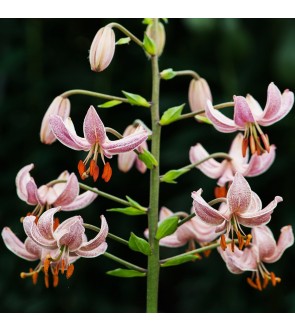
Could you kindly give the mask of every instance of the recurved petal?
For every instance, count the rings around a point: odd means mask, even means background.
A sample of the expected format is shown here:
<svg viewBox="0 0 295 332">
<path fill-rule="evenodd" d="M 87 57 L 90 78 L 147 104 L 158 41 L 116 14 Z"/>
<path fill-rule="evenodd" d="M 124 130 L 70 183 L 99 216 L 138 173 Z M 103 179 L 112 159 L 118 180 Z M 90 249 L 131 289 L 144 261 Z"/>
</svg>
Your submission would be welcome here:
<svg viewBox="0 0 295 332">
<path fill-rule="evenodd" d="M 240 129 L 244 129 L 237 126 L 234 121 L 225 116 L 219 111 L 213 108 L 211 101 L 207 100 L 205 111 L 206 111 L 206 115 L 211 121 L 216 129 L 221 132 L 228 133 L 234 132 Z"/>
<path fill-rule="evenodd" d="M 281 103 L 282 103 L 280 90 L 276 86 L 273 82 L 269 84 L 267 92 L 267 100 L 265 108 L 263 113 L 263 117 L 260 121 L 259 123 L 264 120 L 270 120 L 274 119 L 279 112 L 281 107 Z"/>
<path fill-rule="evenodd" d="M 25 246 L 25 244 L 21 241 L 19 239 L 11 230 L 9 227 L 4 227 L 1 234 L 6 247 L 16 255 L 24 259 L 29 261 L 33 261 L 39 259 L 40 256 L 37 253 L 28 251 Z"/>
<path fill-rule="evenodd" d="M 54 206 L 62 206 L 71 204 L 77 197 L 79 193 L 79 183 L 77 178 L 75 174 L 71 173 L 64 187 L 62 192 L 60 194 L 52 204 L 54 204 Z"/>
<path fill-rule="evenodd" d="M 63 120 L 60 116 L 56 115 L 52 115 L 50 118 L 50 125 L 53 132 L 56 137 L 61 143 L 70 148 L 76 150 L 86 150 L 84 151 L 90 150 L 91 146 L 91 144 L 84 138 L 82 138 L 77 135 L 72 122 L 70 118 L 65 119 L 63 122 Z"/>
<path fill-rule="evenodd" d="M 171 216 L 172 214 L 173 216 L 173 212 L 169 209 L 167 207 L 163 206 L 164 207 L 161 207 L 159 214 L 159 220 L 161 221 Z"/>
<path fill-rule="evenodd" d="M 98 195 L 97 194 L 90 191 L 87 191 L 82 194 L 77 196 L 72 203 L 65 205 L 64 204 L 61 208 L 62 211 L 73 211 L 81 209 L 89 205 L 95 200 Z"/>
<path fill-rule="evenodd" d="M 211 178 L 216 179 L 220 177 L 221 176 L 224 169 L 224 164 L 218 162 L 213 158 L 211 158 L 206 161 L 195 167 L 202 171 L 205 175 Z M 208 153 L 200 143 L 195 144 L 197 145 L 191 147 L 189 153 L 189 158 L 191 163 L 194 164 L 199 162 L 204 159 L 208 157 L 209 155 Z"/>
<path fill-rule="evenodd" d="M 199 243 L 207 243 L 211 242 L 217 238 L 217 237 L 221 234 L 216 232 L 216 227 L 208 224 L 204 222 L 201 220 L 196 216 L 182 226 L 187 225 L 187 229 L 188 227 L 190 232 L 189 237 Z M 182 238 L 182 234 L 180 232 L 179 236 L 180 240 Z"/>
<path fill-rule="evenodd" d="M 243 172 L 245 169 L 248 158 L 248 152 L 244 158 L 242 154 L 242 149 L 243 135 L 240 133 L 238 133 L 232 142 L 229 152 L 229 154 L 232 159 L 232 161 L 231 161 L 234 166 L 236 172 Z"/>
<path fill-rule="evenodd" d="M 270 203 L 263 209 L 259 211 L 255 211 L 251 212 L 246 211 L 245 213 L 240 213 L 237 217 L 239 223 L 247 227 L 253 227 L 267 224 L 270 220 L 271 219 L 271 215 L 277 204 L 283 200 L 281 196 L 276 196 L 274 200 Z"/>
<path fill-rule="evenodd" d="M 106 242 L 103 242 L 103 243 L 96 247 L 91 250 L 84 250 L 78 249 L 78 250 L 74 252 L 81 257 L 88 258 L 93 258 L 98 256 L 104 254 L 107 249 L 108 246 Z"/>
<path fill-rule="evenodd" d="M 250 204 L 251 200 L 251 194 L 252 192 L 250 187 L 248 183 L 245 179 L 240 173 L 236 173 L 232 183 L 229 189 L 227 194 L 228 204 L 231 212 L 234 213 L 241 213 L 247 210 Z"/>
<path fill-rule="evenodd" d="M 43 202 L 40 201 L 38 194 L 38 189 L 36 184 L 33 178 L 31 178 L 28 182 L 26 186 L 27 192 L 27 203 L 31 205 L 37 205 L 38 203 L 42 204 Z"/>
<path fill-rule="evenodd" d="M 98 114 L 93 106 L 90 106 L 84 119 L 83 127 L 84 135 L 88 142 L 93 145 L 97 142 L 101 145 L 105 142 L 106 138 L 106 134 L 105 127 L 103 123 Z"/>
<path fill-rule="evenodd" d="M 60 210 L 60 207 L 55 207 L 57 208 L 53 208 L 49 209 L 42 214 L 39 219 L 37 225 L 38 230 L 40 233 L 45 239 L 52 240 L 54 239 L 53 235 L 54 215 L 54 214 Z"/>
<path fill-rule="evenodd" d="M 27 183 L 30 181 L 31 177 L 29 172 L 34 168 L 34 164 L 33 163 L 23 167 L 17 174 L 15 183 L 16 181 L 17 194 L 21 200 L 26 201 L 27 201 L 28 194 L 27 191 Z"/>
<path fill-rule="evenodd" d="M 247 94 L 246 99 L 247 102 L 256 121 L 259 121 L 263 116 L 263 111 L 259 103 L 249 94 Z"/>
<path fill-rule="evenodd" d="M 234 122 L 235 122 L 237 126 L 244 127 L 246 123 L 251 123 L 255 122 L 255 120 L 248 104 L 246 98 L 245 98 L 241 96 L 234 96 Z"/>
<path fill-rule="evenodd" d="M 133 165 L 136 159 L 136 153 L 133 151 L 128 151 L 130 152 L 120 153 L 118 156 L 118 166 L 119 170 L 125 173 L 129 171 Z"/>
<path fill-rule="evenodd" d="M 223 215 L 213 208 L 201 197 L 202 189 L 200 189 L 196 192 L 192 192 L 193 203 L 193 207 L 196 214 L 203 222 L 213 225 L 219 225 L 226 219 Z"/>
</svg>

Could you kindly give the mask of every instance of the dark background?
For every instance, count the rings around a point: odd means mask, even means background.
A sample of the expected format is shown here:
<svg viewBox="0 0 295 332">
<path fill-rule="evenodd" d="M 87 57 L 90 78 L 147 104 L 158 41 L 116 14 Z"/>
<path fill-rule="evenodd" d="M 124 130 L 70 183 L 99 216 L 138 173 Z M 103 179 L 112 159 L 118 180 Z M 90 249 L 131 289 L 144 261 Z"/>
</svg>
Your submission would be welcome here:
<svg viewBox="0 0 295 332">
<path fill-rule="evenodd" d="M 39 186 L 57 177 L 63 170 L 76 171 L 77 162 L 86 155 L 69 149 L 58 142 L 49 147 L 41 144 L 38 137 L 42 117 L 54 97 L 67 90 L 78 88 L 121 96 L 121 89 L 140 94 L 149 99 L 151 91 L 151 75 L 150 64 L 142 50 L 134 43 L 117 47 L 113 61 L 103 73 L 94 73 L 89 69 L 88 52 L 93 38 L 99 28 L 113 21 L 118 21 L 141 39 L 145 28 L 138 19 L 0 19 L 0 61 L 1 167 L 0 182 L 1 202 L 0 217 L 1 227 L 10 226 L 21 239 L 25 238 L 19 218 L 29 212 L 31 208 L 17 198 L 15 187 L 15 176 L 21 167 L 33 162 L 36 168 L 31 172 Z M 250 92 L 264 108 L 268 83 L 273 81 L 282 92 L 285 88 L 295 91 L 295 21 L 291 19 L 171 19 L 166 27 L 167 37 L 165 51 L 160 60 L 160 70 L 171 67 L 176 70 L 189 69 L 195 70 L 209 82 L 215 103 L 230 101 L 233 95 L 245 95 Z M 61 278 L 59 288 L 45 289 L 41 273 L 37 285 L 33 286 L 30 279 L 20 280 L 19 273 L 35 266 L 35 262 L 26 262 L 8 251 L 1 240 L 0 245 L 0 312 L 145 312 L 145 278 L 122 279 L 108 276 L 104 272 L 121 266 L 103 257 L 77 260 L 73 277 L 69 280 Z M 295 251 L 293 247 L 288 249 L 280 261 L 266 267 L 282 278 L 282 283 L 274 288 L 270 286 L 261 293 L 247 286 L 246 279 L 249 274 L 231 275 L 216 251 L 207 259 L 161 270 L 159 312 L 295 312 L 294 262 Z M 248 179 L 252 189 L 260 195 L 265 206 L 278 194 L 285 199 L 275 210 L 270 225 L 277 239 L 281 226 L 294 223 L 294 109 L 286 118 L 265 130 L 277 148 L 277 159 L 268 172 L 262 176 Z M 184 120 L 162 129 L 161 172 L 187 165 L 189 147 L 200 141 L 209 152 L 227 151 L 235 134 L 220 134 L 213 127 L 198 124 L 193 120 Z M 212 200 L 215 181 L 207 178 L 196 169 L 180 178 L 177 185 L 162 184 L 161 189 L 161 204 L 175 211 L 189 211 L 191 206 L 190 192 L 203 187 L 205 199 Z M 141 236 L 146 226 L 145 217 L 130 217 L 105 211 L 116 204 L 99 197 L 94 204 L 79 212 L 87 223 L 99 224 L 99 215 L 105 214 L 111 232 L 127 239 L 132 231 Z M 134 169 L 129 174 L 120 174 L 117 169 L 117 157 L 110 160 L 115 174 L 109 184 L 98 181 L 97 185 L 100 189 L 122 197 L 128 195 L 148 206 L 148 173 L 142 175 Z M 101 110 L 100 114 L 106 126 L 112 126 L 120 132 L 137 117 L 149 124 L 148 109 L 123 105 L 111 109 Z M 161 111 L 186 102 L 190 77 L 180 77 L 170 81 L 164 81 L 161 86 Z M 71 101 L 71 116 L 80 135 L 85 112 L 91 104 L 96 105 L 104 101 L 84 96 L 72 96 Z M 109 252 L 145 267 L 145 258 L 109 240 Z M 171 250 L 163 248 L 162 258 L 183 252 L 184 248 Z M 72 212 L 59 216 L 66 218 L 76 213 Z M 116 40 L 124 36 L 116 30 Z M 185 111 L 190 112 L 187 104 Z"/>
</svg>

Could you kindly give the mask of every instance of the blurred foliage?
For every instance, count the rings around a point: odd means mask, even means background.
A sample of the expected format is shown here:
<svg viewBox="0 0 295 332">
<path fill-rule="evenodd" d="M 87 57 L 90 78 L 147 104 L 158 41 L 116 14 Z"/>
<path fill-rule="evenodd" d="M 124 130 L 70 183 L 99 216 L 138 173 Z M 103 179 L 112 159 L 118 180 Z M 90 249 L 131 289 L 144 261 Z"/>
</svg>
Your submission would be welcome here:
<svg viewBox="0 0 295 332">
<path fill-rule="evenodd" d="M 31 208 L 17 198 L 15 187 L 15 175 L 21 167 L 33 162 L 36 166 L 32 173 L 38 186 L 57 177 L 63 170 L 76 171 L 77 161 L 85 155 L 66 148 L 59 143 L 48 146 L 40 144 L 38 135 L 43 114 L 55 96 L 69 89 L 81 88 L 120 96 L 122 90 L 140 94 L 149 100 L 151 92 L 151 75 L 150 64 L 143 51 L 133 43 L 117 47 L 114 59 L 107 70 L 99 74 L 91 72 L 87 57 L 92 39 L 99 28 L 112 21 L 118 21 L 142 39 L 144 28 L 140 19 L 0 19 L 1 50 L 0 54 L 1 198 L 0 220 L 1 227 L 10 226 L 21 239 L 25 238 L 20 220 Z M 244 95 L 250 92 L 264 107 L 268 83 L 274 81 L 282 91 L 286 88 L 295 90 L 295 21 L 291 19 L 170 19 L 166 27 L 167 38 L 165 50 L 160 60 L 160 70 L 171 67 L 175 70 L 192 69 L 208 80 L 215 103 L 230 101 L 233 95 Z M 105 275 L 106 271 L 121 267 L 103 257 L 91 260 L 81 259 L 76 263 L 73 277 L 69 280 L 61 278 L 59 288 L 46 289 L 41 278 L 34 287 L 29 279 L 21 280 L 18 274 L 34 266 L 34 262 L 26 262 L 12 254 L 1 241 L 0 270 L 1 312 L 143 312 L 145 308 L 145 278 L 121 279 Z M 257 292 L 246 284 L 246 275 L 231 275 L 216 252 L 200 261 L 163 269 L 161 273 L 159 301 L 159 312 L 295 312 L 295 270 L 293 266 L 295 251 L 293 247 L 288 249 L 280 261 L 268 267 L 283 279 L 276 288 L 269 286 L 264 292 Z M 284 201 L 275 211 L 270 225 L 277 238 L 280 228 L 286 224 L 294 224 L 294 162 L 295 158 L 293 132 L 295 127 L 294 109 L 287 117 L 267 130 L 271 140 L 277 147 L 277 161 L 265 175 L 249 179 L 252 189 L 260 195 L 265 206 L 276 195 L 283 195 Z M 188 155 L 189 147 L 200 141 L 209 152 L 227 151 L 235 134 L 220 134 L 208 125 L 199 125 L 192 119 L 171 124 L 162 130 L 161 175 L 172 168 L 179 168 L 189 163 Z M 215 182 L 196 170 L 183 175 L 178 181 L 178 185 L 161 184 L 161 204 L 175 211 L 189 211 L 191 207 L 191 192 L 203 187 L 205 199 L 212 199 Z M 100 214 L 105 214 L 112 232 L 128 239 L 131 231 L 141 237 L 147 223 L 144 216 L 132 217 L 104 211 L 117 205 L 98 197 L 94 204 L 79 212 L 87 223 L 98 224 Z M 128 174 L 120 174 L 116 167 L 117 157 L 110 161 L 115 172 L 109 184 L 99 181 L 97 185 L 100 189 L 122 197 L 128 195 L 147 207 L 149 176 L 141 174 L 134 169 Z M 136 117 L 149 124 L 149 110 L 134 106 L 120 105 L 114 108 L 99 110 L 104 122 L 122 132 Z M 187 101 L 189 77 L 179 77 L 161 84 L 161 112 Z M 90 104 L 97 105 L 103 101 L 83 96 L 73 96 L 71 115 L 78 132 L 82 132 L 82 120 Z M 109 251 L 140 265 L 145 265 L 146 258 L 110 240 Z M 184 248 L 178 249 L 163 248 L 161 256 L 165 257 L 182 252 Z M 124 36 L 117 30 L 117 39 Z M 66 218 L 74 213 L 61 215 Z M 188 103 L 184 111 L 189 112 Z"/>
</svg>

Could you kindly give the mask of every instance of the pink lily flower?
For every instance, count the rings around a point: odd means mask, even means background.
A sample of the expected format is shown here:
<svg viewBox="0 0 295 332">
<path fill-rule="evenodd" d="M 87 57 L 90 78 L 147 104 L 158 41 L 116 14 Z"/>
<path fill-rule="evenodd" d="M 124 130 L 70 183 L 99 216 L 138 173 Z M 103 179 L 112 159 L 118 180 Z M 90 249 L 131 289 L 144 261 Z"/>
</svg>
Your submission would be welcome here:
<svg viewBox="0 0 295 332">
<path fill-rule="evenodd" d="M 133 151 L 128 151 L 130 152 L 120 153 L 118 156 L 118 166 L 119 170 L 125 173 L 129 171 L 134 164 L 135 166 L 139 172 L 144 173 L 146 172 L 147 168 L 145 164 L 138 158 L 137 154 Z M 123 138 L 132 134 L 136 131 L 136 127 L 132 125 L 128 125 L 123 134 Z M 139 152 L 143 150 L 148 150 L 148 146 L 145 140 L 138 148 Z"/>
<path fill-rule="evenodd" d="M 212 207 L 201 197 L 202 189 L 192 193 L 193 205 L 196 215 L 203 221 L 211 225 L 216 227 L 216 231 L 226 231 L 227 237 L 231 232 L 232 240 L 232 250 L 234 250 L 234 242 L 233 235 L 234 233 L 238 236 L 240 250 L 242 248 L 246 239 L 246 245 L 248 245 L 252 235 L 246 237 L 240 225 L 251 228 L 266 224 L 270 221 L 273 211 L 279 202 L 283 200 L 281 196 L 276 196 L 273 201 L 269 203 L 266 207 L 262 209 L 262 204 L 260 199 L 257 194 L 252 191 L 248 183 L 240 173 L 236 173 L 232 183 L 228 191 L 226 201 L 221 211 L 216 210 Z M 224 251 L 226 247 L 224 233 L 221 237 L 221 245 Z"/>
<path fill-rule="evenodd" d="M 86 191 L 85 193 L 79 195 L 79 181 L 74 173 L 69 174 L 67 171 L 62 172 L 57 179 L 50 182 L 48 184 L 37 187 L 34 178 L 30 176 L 30 171 L 34 168 L 34 164 L 29 164 L 21 169 L 16 176 L 16 183 L 17 193 L 20 199 L 26 202 L 27 204 L 36 206 L 32 214 L 39 217 L 45 208 L 60 206 L 62 211 L 72 211 L 84 208 L 93 202 L 98 195 L 90 191 Z M 59 180 L 64 180 L 64 183 L 58 183 Z"/>
<path fill-rule="evenodd" d="M 28 261 L 34 261 L 39 260 L 38 265 L 34 269 L 30 269 L 30 272 L 27 273 L 23 272 L 20 274 L 21 278 L 32 277 L 33 285 L 37 283 L 38 276 L 40 271 L 44 270 L 44 266 L 48 255 L 53 256 L 58 256 L 58 250 L 52 250 L 46 249 L 37 244 L 31 239 L 28 236 L 24 242 L 24 243 L 13 233 L 9 227 L 4 227 L 1 234 L 3 239 L 4 243 L 9 250 L 19 257 Z M 58 271 L 61 267 L 61 263 L 58 259 L 57 261 L 51 263 L 51 271 L 53 278 L 53 285 L 55 288 L 58 284 Z M 80 256 L 69 256 L 69 264 L 74 263 Z M 45 285 L 48 289 L 49 285 L 49 274 L 44 272 L 45 276 Z M 66 274 L 68 277 L 68 269 Z"/>
<path fill-rule="evenodd" d="M 227 250 L 225 251 L 218 248 L 219 253 L 225 262 L 229 271 L 235 274 L 239 274 L 248 271 L 252 271 L 252 278 L 247 278 L 247 282 L 254 288 L 260 290 L 265 289 L 270 280 L 273 286 L 282 280 L 274 275 L 274 273 L 267 270 L 263 263 L 273 263 L 279 260 L 282 255 L 287 248 L 293 245 L 294 241 L 294 237 L 291 225 L 283 227 L 277 243 L 274 238 L 273 234 L 267 226 L 257 226 L 252 229 L 252 234 L 253 240 L 251 245 L 243 250 L 243 251 L 236 247 L 233 251 Z M 260 282 L 262 278 L 263 283 Z"/>
<path fill-rule="evenodd" d="M 216 227 L 209 225 L 205 223 L 196 216 L 191 219 L 180 226 L 177 229 L 174 233 L 161 239 L 158 243 L 162 246 L 169 247 L 180 247 L 189 244 L 189 250 L 195 249 L 195 242 L 199 243 L 202 246 L 207 244 L 215 240 L 220 234 L 215 232 Z M 159 215 L 159 226 L 162 221 L 175 214 L 169 209 L 165 207 L 161 207 Z M 148 238 L 149 236 L 149 231 L 147 228 L 144 232 L 145 237 Z"/>
<path fill-rule="evenodd" d="M 232 143 L 228 154 L 231 159 L 225 159 L 221 162 L 217 162 L 213 157 L 197 166 L 196 167 L 206 175 L 211 178 L 218 179 L 217 184 L 221 189 L 214 191 L 217 192 L 223 188 L 226 196 L 226 188 L 224 188 L 227 182 L 229 184 L 233 181 L 235 173 L 238 172 L 244 176 L 253 177 L 264 173 L 272 164 L 275 158 L 275 151 L 276 147 L 273 145 L 270 146 L 270 150 L 268 154 L 264 154 L 258 155 L 256 151 L 249 160 L 248 152 L 244 158 L 242 154 L 243 135 L 240 132 L 235 138 Z M 189 157 L 192 164 L 197 163 L 210 156 L 200 143 L 199 143 L 190 148 Z M 216 194 L 216 198 L 221 196 Z"/>
<path fill-rule="evenodd" d="M 280 120 L 287 115 L 293 106 L 294 100 L 294 93 L 286 89 L 282 94 L 274 83 L 270 83 L 268 87 L 267 96 L 267 102 L 263 111 L 258 102 L 249 94 L 245 97 L 241 96 L 234 96 L 234 117 L 231 119 L 224 115 L 219 111 L 213 108 L 212 104 L 208 99 L 206 106 L 206 114 L 218 131 L 225 133 L 230 133 L 240 130 L 244 131 L 243 154 L 245 156 L 249 142 L 252 155 L 257 151 L 258 154 L 263 153 L 265 150 L 269 152 L 269 141 L 267 135 L 264 134 L 260 127 L 261 126 L 269 126 Z M 260 139 L 261 137 L 264 147 L 261 144 Z"/>
<path fill-rule="evenodd" d="M 59 141 L 66 146 L 72 149 L 77 150 L 89 151 L 89 152 L 85 160 L 79 162 L 78 167 L 79 173 L 82 179 L 92 176 L 94 181 L 97 180 L 99 173 L 99 168 L 97 164 L 98 155 L 100 154 L 103 162 L 105 164 L 102 178 L 107 182 L 111 179 L 112 171 L 110 164 L 104 162 L 104 156 L 111 159 L 113 155 L 131 151 L 140 146 L 148 138 L 148 134 L 140 125 L 134 133 L 123 138 L 113 141 L 109 140 L 106 134 L 106 129 L 98 114 L 93 106 L 90 107 L 85 117 L 83 125 L 84 137 L 79 137 L 76 133 L 72 121 L 68 117 L 65 121 L 59 115 L 53 115 L 50 120 L 51 127 L 53 132 Z M 86 171 L 86 166 L 90 159 L 91 159 L 89 168 Z"/>
<path fill-rule="evenodd" d="M 23 219 L 24 230 L 27 236 L 39 246 L 45 249 L 53 251 L 56 255 L 48 254 L 46 257 L 44 264 L 44 271 L 47 272 L 50 266 L 58 261 L 59 262 L 58 269 L 62 271 L 67 270 L 68 278 L 72 275 L 74 268 L 73 264 L 71 262 L 71 256 L 89 258 L 93 258 L 98 256 L 104 254 L 107 248 L 107 243 L 105 242 L 108 232 L 108 226 L 105 217 L 101 215 L 101 230 L 94 238 L 89 241 L 88 242 L 85 233 L 85 229 L 81 216 L 75 216 L 67 219 L 56 227 L 55 222 L 54 214 L 60 210 L 60 207 L 52 208 L 44 212 L 40 217 L 37 224 L 36 224 L 34 216 L 28 216 Z"/>
</svg>

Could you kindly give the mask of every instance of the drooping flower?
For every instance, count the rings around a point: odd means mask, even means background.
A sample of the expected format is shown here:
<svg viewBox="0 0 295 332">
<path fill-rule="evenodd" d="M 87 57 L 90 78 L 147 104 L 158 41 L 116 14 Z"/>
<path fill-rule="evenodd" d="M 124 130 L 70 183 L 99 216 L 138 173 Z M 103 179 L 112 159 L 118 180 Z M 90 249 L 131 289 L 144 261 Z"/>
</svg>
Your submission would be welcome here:
<svg viewBox="0 0 295 332">
<path fill-rule="evenodd" d="M 97 196 L 97 194 L 90 191 L 87 191 L 79 195 L 79 189 L 80 191 L 78 180 L 74 173 L 69 174 L 67 170 L 60 174 L 58 178 L 48 183 L 48 184 L 37 187 L 34 178 L 30 175 L 30 171 L 34 168 L 34 164 L 30 164 L 23 167 L 18 173 L 16 177 L 16 183 L 17 193 L 20 199 L 26 202 L 27 204 L 36 206 L 31 214 L 39 217 L 44 209 L 48 209 L 52 207 L 60 206 L 62 211 L 72 211 L 81 209 L 92 203 Z M 65 181 L 60 183 L 59 181 Z"/>
<path fill-rule="evenodd" d="M 66 269 L 68 278 L 73 274 L 74 268 L 70 257 L 76 257 L 93 258 L 103 254 L 107 248 L 107 243 L 105 242 L 108 232 L 108 226 L 105 217 L 101 215 L 101 228 L 99 233 L 92 239 L 88 241 L 85 233 L 85 229 L 81 216 L 75 216 L 67 219 L 56 227 L 54 214 L 61 209 L 58 207 L 49 209 L 41 215 L 37 224 L 34 216 L 28 216 L 24 218 L 23 223 L 25 233 L 32 241 L 43 248 L 43 249 L 50 250 L 50 253 L 46 255 L 44 262 L 44 272 L 47 273 L 49 268 L 53 268 L 58 271 L 61 270 L 62 274 Z"/>
<path fill-rule="evenodd" d="M 274 238 L 272 231 L 266 226 L 257 226 L 252 229 L 252 243 L 242 251 L 237 246 L 234 251 L 217 249 L 224 260 L 230 272 L 238 274 L 248 271 L 252 271 L 252 278 L 247 277 L 247 282 L 254 288 L 260 290 L 265 289 L 270 280 L 273 286 L 282 280 L 273 273 L 267 270 L 264 263 L 273 263 L 279 260 L 282 255 L 287 248 L 293 245 L 294 241 L 294 237 L 292 227 L 289 225 L 283 227 L 277 243 Z"/>
<path fill-rule="evenodd" d="M 207 82 L 204 78 L 201 78 L 197 79 L 192 79 L 189 86 L 188 98 L 191 111 L 194 112 L 202 110 L 204 110 L 206 106 L 207 100 L 210 100 L 212 103 L 212 96 L 210 88 Z"/>
<path fill-rule="evenodd" d="M 9 227 L 4 227 L 1 234 L 4 242 L 7 248 L 12 252 L 19 257 L 28 261 L 35 261 L 39 260 L 39 262 L 34 269 L 31 268 L 29 272 L 23 272 L 20 274 L 21 278 L 32 277 L 33 284 L 36 284 L 38 279 L 39 272 L 43 271 L 45 277 L 44 281 L 47 288 L 49 287 L 49 277 L 48 270 L 46 273 L 44 270 L 44 265 L 46 265 L 48 255 L 52 257 L 58 256 L 60 250 L 52 250 L 46 249 L 37 244 L 31 239 L 28 236 L 24 242 L 24 243 L 13 233 Z M 51 263 L 50 268 L 52 274 L 53 280 L 53 285 L 55 288 L 58 284 L 59 279 L 58 276 L 58 272 L 62 267 L 60 260 L 58 260 Z M 72 256 L 72 254 L 69 258 L 69 266 L 75 262 L 80 256 Z M 62 272 L 66 271 L 66 276 L 69 277 L 70 268 L 69 272 L 65 267 Z"/>
<path fill-rule="evenodd" d="M 62 118 L 64 119 L 68 117 L 70 113 L 70 100 L 67 98 L 61 96 L 57 96 L 52 102 L 46 112 L 43 118 L 41 126 L 40 135 L 40 139 L 42 143 L 47 144 L 52 144 L 56 139 L 55 135 L 52 132 L 51 128 L 49 124 L 49 120 L 51 115 L 58 115 Z"/>
<path fill-rule="evenodd" d="M 100 29 L 99 29 L 94 38 L 91 45 L 89 53 L 89 58 L 91 69 L 96 72 L 100 72 L 108 67 L 114 55 L 115 49 L 115 34 L 112 28 L 106 26 Z"/>
<path fill-rule="evenodd" d="M 148 138 L 148 134 L 140 125 L 134 133 L 123 138 L 113 141 L 109 140 L 106 134 L 106 129 L 98 114 L 93 106 L 90 107 L 84 119 L 83 127 L 84 135 L 86 137 L 79 137 L 76 133 L 74 126 L 70 118 L 63 120 L 60 116 L 56 115 L 51 117 L 50 122 L 52 130 L 59 141 L 63 144 L 71 149 L 89 151 L 88 155 L 84 161 L 80 160 L 78 167 L 79 173 L 82 179 L 92 176 L 94 181 L 96 181 L 99 175 L 99 168 L 97 164 L 98 155 L 100 154 L 104 164 L 104 169 L 102 177 L 107 183 L 110 179 L 112 174 L 112 170 L 109 162 L 105 163 L 104 156 L 110 159 L 114 155 L 134 150 L 144 142 Z M 86 170 L 86 165 L 90 160 L 90 166 Z"/>
<path fill-rule="evenodd" d="M 225 231 L 227 237 L 230 235 L 232 239 L 232 250 L 234 250 L 234 232 L 237 236 L 239 241 L 239 247 L 242 248 L 246 239 L 246 246 L 249 242 L 250 238 L 244 234 L 241 225 L 251 228 L 266 224 L 270 221 L 273 211 L 279 202 L 283 200 L 281 196 L 276 196 L 273 201 L 269 203 L 266 207 L 262 209 L 262 204 L 260 199 L 257 194 L 252 191 L 248 183 L 240 173 L 236 173 L 232 183 L 228 191 L 225 204 L 221 211 L 218 211 L 212 207 L 201 197 L 202 189 L 192 193 L 193 202 L 193 206 L 196 214 L 200 219 L 209 224 L 215 226 L 217 231 Z M 225 238 L 224 234 L 221 235 L 221 243 L 222 249 L 226 249 Z"/>
<path fill-rule="evenodd" d="M 153 24 L 155 23 L 148 24 L 146 31 L 147 36 L 152 39 L 155 43 L 156 47 L 156 54 L 160 57 L 163 51 L 165 46 L 166 36 L 165 29 L 164 25 L 160 22 L 159 21 L 157 25 Z M 157 26 L 157 31 L 155 31 L 155 29 Z"/>
<path fill-rule="evenodd" d="M 217 196 L 220 197 L 219 192 L 224 191 L 226 197 L 226 191 L 225 185 L 233 181 L 235 173 L 238 172 L 244 176 L 251 177 L 259 175 L 265 172 L 272 164 L 275 158 L 275 146 L 271 144 L 269 153 L 258 155 L 256 151 L 249 160 L 248 152 L 244 158 L 242 154 L 243 135 L 240 132 L 235 138 L 232 143 L 228 154 L 231 159 L 225 159 L 221 162 L 219 162 L 213 158 L 211 158 L 197 166 L 196 167 L 206 175 L 211 178 L 218 179 L 217 184 L 218 186 L 215 191 Z M 194 164 L 199 162 L 209 156 L 208 152 L 203 147 L 200 143 L 198 143 L 190 149 L 189 155 L 191 163 Z"/>
<path fill-rule="evenodd" d="M 269 141 L 267 135 L 264 134 L 260 126 L 269 126 L 280 120 L 287 115 L 293 106 L 294 100 L 294 94 L 287 89 L 282 94 L 274 83 L 270 83 L 268 87 L 267 100 L 264 110 L 263 111 L 259 104 L 249 93 L 246 97 L 240 96 L 234 96 L 234 116 L 232 120 L 216 109 L 214 109 L 211 102 L 207 100 L 206 109 L 206 115 L 212 122 L 214 126 L 218 131 L 226 133 L 234 132 L 239 130 L 244 131 L 243 154 L 245 156 L 248 144 L 250 145 L 251 153 L 262 153 L 269 150 Z"/>
<path fill-rule="evenodd" d="M 129 151 L 129 152 L 122 153 L 118 155 L 118 167 L 120 171 L 124 172 L 124 173 L 129 171 L 133 165 L 135 165 L 139 172 L 144 173 L 146 172 L 147 168 L 145 164 L 138 158 L 137 154 L 133 151 Z M 136 127 L 132 125 L 128 125 L 123 134 L 123 137 L 129 136 L 135 132 L 137 127 Z M 146 141 L 144 141 L 138 148 L 139 152 L 141 152 L 141 150 L 148 150 L 148 146 Z"/>
</svg>

